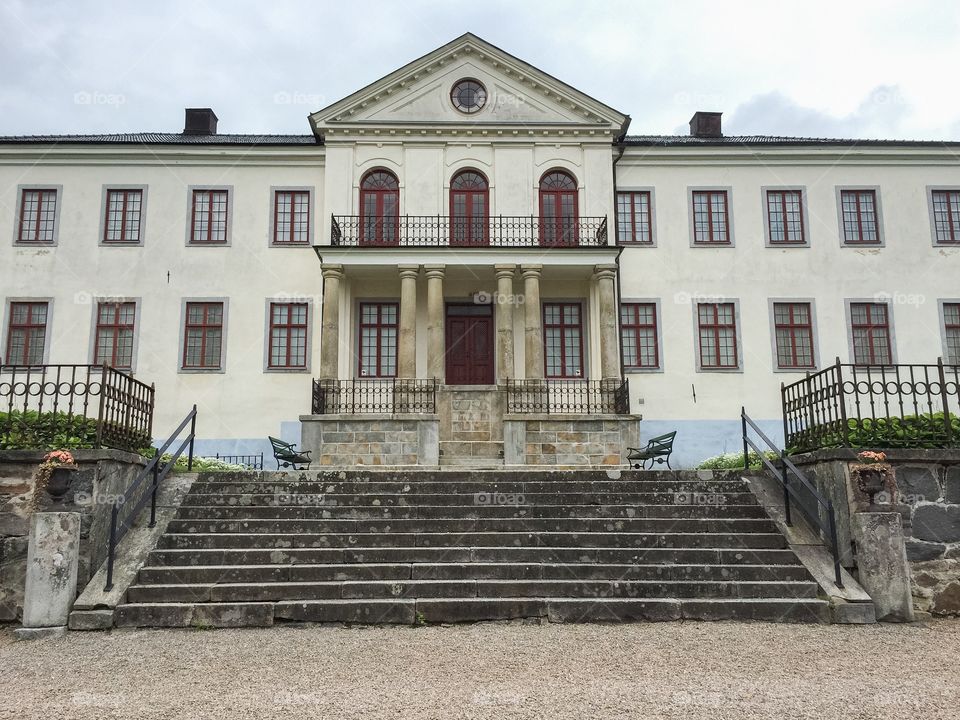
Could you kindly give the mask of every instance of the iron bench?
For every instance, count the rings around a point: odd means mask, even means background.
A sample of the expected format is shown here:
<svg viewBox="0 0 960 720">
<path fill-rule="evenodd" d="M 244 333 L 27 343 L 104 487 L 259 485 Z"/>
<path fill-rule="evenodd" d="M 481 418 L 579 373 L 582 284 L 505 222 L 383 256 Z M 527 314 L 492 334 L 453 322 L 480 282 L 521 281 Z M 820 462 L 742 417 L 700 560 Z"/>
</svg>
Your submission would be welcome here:
<svg viewBox="0 0 960 720">
<path fill-rule="evenodd" d="M 277 463 L 278 471 L 281 467 L 291 467 L 296 470 L 305 468 L 296 467 L 299 465 L 306 465 L 308 469 L 311 462 L 310 451 L 296 450 L 295 444 L 287 443 L 272 436 L 268 436 L 270 442 L 272 446 L 274 457 Z"/>
<path fill-rule="evenodd" d="M 627 448 L 628 453 L 627 460 L 635 469 L 652 469 L 655 463 L 666 463 L 667 467 L 672 469 L 669 461 L 672 454 L 674 439 L 678 431 L 674 431 L 650 439 L 644 448 Z M 650 467 L 646 468 L 646 462 L 650 462 Z"/>
</svg>

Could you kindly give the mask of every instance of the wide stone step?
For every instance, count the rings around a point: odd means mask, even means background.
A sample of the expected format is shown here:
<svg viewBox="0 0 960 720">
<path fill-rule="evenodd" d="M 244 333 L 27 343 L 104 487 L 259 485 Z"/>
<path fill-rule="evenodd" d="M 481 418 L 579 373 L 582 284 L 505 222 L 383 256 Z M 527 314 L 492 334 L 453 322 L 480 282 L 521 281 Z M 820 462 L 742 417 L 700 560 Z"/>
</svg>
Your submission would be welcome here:
<svg viewBox="0 0 960 720">
<path fill-rule="evenodd" d="M 635 505 L 650 504 L 655 497 L 662 504 L 665 492 L 674 504 L 724 504 L 741 498 L 743 489 L 735 495 L 718 492 L 700 492 L 662 488 L 651 493 L 528 493 L 502 497 L 495 495 L 471 493 L 427 494 L 365 494 L 309 493 L 245 494 L 189 493 L 184 500 L 186 505 L 243 506 L 249 505 L 272 506 L 312 506 L 316 507 L 339 506 L 414 506 L 435 505 L 476 506 L 484 504 L 567 505 Z"/>
<path fill-rule="evenodd" d="M 375 547 L 390 548 L 413 547 L 439 547 L 458 548 L 507 546 L 522 547 L 673 547 L 744 548 L 786 548 L 785 538 L 779 533 L 703 532 L 685 533 L 663 532 L 630 533 L 624 532 L 603 533 L 521 532 L 453 533 L 359 533 L 347 534 L 325 533 L 321 534 L 294 532 L 290 533 L 167 533 L 161 538 L 158 548 L 272 548 Z"/>
<path fill-rule="evenodd" d="M 160 549 L 150 552 L 148 566 L 225 566 L 297 564 L 428 563 L 545 563 L 662 564 L 757 565 L 800 566 L 799 561 L 790 549 L 650 548 L 588 548 L 578 547 L 556 548 L 534 547 L 400 548 L 319 548 L 261 549 Z"/>
<path fill-rule="evenodd" d="M 127 590 L 127 601 L 135 603 L 176 602 L 249 602 L 330 599 L 386 599 L 398 597 L 494 598 L 505 597 L 565 597 L 738 598 L 815 598 L 818 589 L 816 583 L 805 581 L 735 581 L 605 580 L 411 580 L 379 581 L 301 582 L 135 585 Z"/>
<path fill-rule="evenodd" d="M 507 469 L 487 470 L 467 469 L 429 470 L 382 468 L 367 468 L 354 470 L 266 471 L 243 471 L 231 472 L 205 471 L 198 474 L 198 482 L 369 482 L 536 482 L 585 481 L 594 482 L 614 480 L 656 481 L 660 480 L 681 481 L 695 480 L 704 481 L 741 480 L 743 470 L 636 470 L 624 468 L 596 469 Z"/>
<path fill-rule="evenodd" d="M 167 527 L 167 533 L 251 533 L 370 534 L 374 533 L 413 534 L 499 532 L 510 533 L 525 532 L 608 533 L 705 532 L 776 533 L 776 524 L 768 518 L 634 518 L 616 519 L 567 517 L 550 519 L 540 518 L 517 518 L 393 519 L 310 519 L 172 520 Z"/>
<path fill-rule="evenodd" d="M 829 623 L 829 606 L 826 601 L 814 599 L 689 599 L 518 598 L 438 599 L 345 600 L 292 601 L 273 603 L 160 603 L 119 605 L 115 614 L 115 624 L 119 627 L 217 627 L 266 626 L 285 621 L 332 623 L 383 624 L 445 623 L 538 618 L 554 622 L 616 622 L 697 620 L 708 621 L 731 620 L 806 623 Z"/>
<path fill-rule="evenodd" d="M 720 517 L 767 518 L 766 511 L 759 504 L 681 505 L 664 503 L 643 505 L 502 505 L 483 504 L 474 506 L 456 506 L 452 505 L 389 507 L 355 506 L 312 506 L 308 505 L 264 506 L 215 506 L 209 505 L 183 506 L 178 510 L 177 518 L 182 520 L 201 519 L 243 520 L 252 519 L 377 519 L 532 518 L 675 518 Z"/>
<path fill-rule="evenodd" d="M 489 492 L 516 493 L 616 493 L 620 494 L 687 491 L 723 493 L 728 492 L 750 492 L 743 480 L 662 480 L 640 481 L 606 480 L 593 481 L 581 480 L 509 482 L 492 479 L 488 481 L 463 481 L 459 482 L 421 481 L 318 482 L 314 481 L 272 482 L 197 482 L 191 488 L 190 494 L 402 494 L 414 495 L 445 494 L 469 494 Z"/>
<path fill-rule="evenodd" d="M 151 585 L 231 583 L 313 582 L 356 580 L 374 580 L 563 579 L 621 580 L 810 581 L 810 575 L 802 565 L 688 565 L 579 563 L 394 563 L 344 564 L 162 566 L 141 568 L 138 577 L 138 585 Z"/>
</svg>

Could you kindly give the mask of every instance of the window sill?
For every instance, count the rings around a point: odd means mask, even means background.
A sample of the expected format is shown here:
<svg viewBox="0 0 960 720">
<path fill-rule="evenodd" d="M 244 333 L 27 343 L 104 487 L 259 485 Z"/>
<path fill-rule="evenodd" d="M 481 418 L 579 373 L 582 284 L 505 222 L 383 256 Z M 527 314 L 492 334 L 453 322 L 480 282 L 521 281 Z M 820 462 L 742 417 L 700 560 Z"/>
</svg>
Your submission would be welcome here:
<svg viewBox="0 0 960 720">
<path fill-rule="evenodd" d="M 225 368 L 221 367 L 213 368 L 190 368 L 180 367 L 177 373 L 184 374 L 221 374 L 225 373 Z"/>
<path fill-rule="evenodd" d="M 310 373 L 310 369 L 307 367 L 264 367 L 264 373 L 291 374 L 297 374 Z"/>
<path fill-rule="evenodd" d="M 648 368 L 644 367 L 623 367 L 623 374 L 648 374 L 663 373 L 664 369 L 661 367 L 652 367 Z"/>
</svg>

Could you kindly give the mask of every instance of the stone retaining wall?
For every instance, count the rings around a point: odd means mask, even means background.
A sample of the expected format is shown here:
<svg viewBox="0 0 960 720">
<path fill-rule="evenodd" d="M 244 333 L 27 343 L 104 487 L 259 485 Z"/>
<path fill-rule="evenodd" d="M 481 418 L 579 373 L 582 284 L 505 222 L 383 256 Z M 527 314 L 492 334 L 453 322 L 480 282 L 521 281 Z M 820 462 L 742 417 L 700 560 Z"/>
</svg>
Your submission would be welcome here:
<svg viewBox="0 0 960 720">
<path fill-rule="evenodd" d="M 437 465 L 439 453 L 438 422 L 436 415 L 317 415 L 301 416 L 301 448 L 311 451 L 315 464 L 337 467 Z"/>
<path fill-rule="evenodd" d="M 601 465 L 618 466 L 626 463 L 626 448 L 639 446 L 639 417 L 616 415 L 571 415 L 560 418 L 556 415 L 533 415 L 526 414 L 504 416 L 504 462 L 508 465 L 556 465 L 560 466 Z"/>
<path fill-rule="evenodd" d="M 910 572 L 915 608 L 941 615 L 960 615 L 960 450 L 917 449 L 913 450 L 892 449 L 884 451 L 893 470 L 893 486 L 877 497 L 877 503 L 900 513 L 903 520 L 904 545 Z M 850 521 L 854 513 L 866 511 L 869 500 L 850 479 L 850 465 L 856 462 L 856 451 L 845 449 L 819 451 L 796 456 L 793 461 L 802 469 L 810 471 L 811 479 L 826 496 L 833 499 L 837 512 L 840 543 L 846 551 L 845 564 L 849 567 L 855 562 L 850 550 Z"/>
<path fill-rule="evenodd" d="M 56 504 L 45 492 L 40 494 L 38 510 L 44 512 L 76 512 L 81 514 L 81 537 L 78 588 L 82 589 L 106 558 L 112 498 L 126 490 L 146 462 L 140 455 L 112 450 L 71 450 L 79 468 L 65 497 Z M 39 451 L 0 451 L 0 621 L 16 621 L 22 617 L 23 598 L 30 518 L 33 513 L 34 473 L 46 452 Z"/>
</svg>

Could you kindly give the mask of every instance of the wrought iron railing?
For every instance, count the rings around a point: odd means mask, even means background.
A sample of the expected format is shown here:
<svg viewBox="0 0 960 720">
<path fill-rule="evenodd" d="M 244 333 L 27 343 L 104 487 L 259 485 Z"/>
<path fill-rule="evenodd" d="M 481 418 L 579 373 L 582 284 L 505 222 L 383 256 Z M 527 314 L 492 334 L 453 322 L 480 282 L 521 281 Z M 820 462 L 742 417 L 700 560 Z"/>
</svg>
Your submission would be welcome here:
<svg viewBox="0 0 960 720">
<path fill-rule="evenodd" d="M 960 447 L 960 365 L 946 365 L 940 360 L 935 364 L 903 364 L 884 366 L 862 366 L 841 363 L 838 357 L 835 364 L 795 382 L 781 386 L 781 393 L 785 442 L 790 452 L 802 452 L 831 447 L 878 447 L 899 448 L 922 447 Z"/>
<path fill-rule="evenodd" d="M 792 526 L 792 508 L 797 507 L 817 530 L 822 540 L 829 544 L 833 558 L 835 582 L 838 587 L 843 587 L 835 511 L 832 501 L 825 498 L 787 456 L 786 450 L 779 449 L 746 413 L 742 406 L 741 414 L 744 466 L 746 472 L 750 467 L 750 448 L 754 451 L 762 464 L 782 486 L 784 495 L 784 518 L 787 525 Z M 762 448 L 751 439 L 750 429 L 767 446 Z M 767 453 L 775 455 L 780 466 L 776 468 Z"/>
<path fill-rule="evenodd" d="M 437 380 L 433 379 L 382 378 L 378 379 L 313 379 L 312 415 L 334 414 L 373 414 L 436 413 Z"/>
<path fill-rule="evenodd" d="M 505 383 L 508 414 L 628 414 L 630 409 L 628 380 L 624 379 L 593 380 L 537 379 L 516 380 L 508 379 Z"/>
<path fill-rule="evenodd" d="M 218 453 L 213 456 L 202 456 L 206 459 L 219 461 L 228 464 L 241 466 L 249 470 L 263 470 L 264 453 L 244 455 L 222 455 Z"/>
<path fill-rule="evenodd" d="M 333 246 L 352 246 L 475 247 L 595 247 L 608 245 L 607 217 L 555 218 L 532 216 L 497 216 L 475 219 L 438 215 L 385 217 L 333 215 L 331 226 L 331 241 Z"/>
<path fill-rule="evenodd" d="M 105 591 L 112 589 L 116 550 L 117 546 L 136 520 L 148 500 L 150 501 L 150 512 L 149 527 L 154 527 L 156 523 L 157 495 L 160 483 L 174 467 L 184 450 L 188 450 L 187 470 L 192 471 L 196 428 L 197 406 L 193 405 L 192 409 L 164 443 L 156 451 L 150 462 L 140 472 L 123 494 L 113 498 L 111 512 L 111 522 L 109 532 Z M 188 426 L 189 432 L 175 451 L 164 457 L 171 445 L 177 440 Z M 150 483 L 146 485 L 148 478 Z"/>
<path fill-rule="evenodd" d="M 107 447 L 131 451 L 147 447 L 151 444 L 155 388 L 137 380 L 128 374 L 105 365 L 42 365 L 36 366 L 0 365 L 0 448 Z"/>
</svg>

